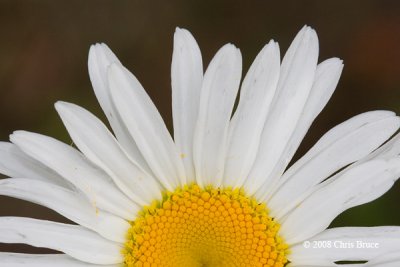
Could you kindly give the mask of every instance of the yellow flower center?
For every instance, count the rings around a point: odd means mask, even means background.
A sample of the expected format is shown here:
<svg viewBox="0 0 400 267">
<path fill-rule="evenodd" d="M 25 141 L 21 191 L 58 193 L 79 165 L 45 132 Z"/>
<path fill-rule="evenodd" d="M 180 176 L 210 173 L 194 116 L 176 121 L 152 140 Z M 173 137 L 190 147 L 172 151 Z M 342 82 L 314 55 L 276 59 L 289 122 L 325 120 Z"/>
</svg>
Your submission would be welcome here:
<svg viewBox="0 0 400 267">
<path fill-rule="evenodd" d="M 158 201 L 149 207 L 145 207 L 136 220 L 131 222 L 131 227 L 128 233 L 124 251 L 125 267 L 143 266 L 172 267 L 229 267 L 244 266 L 249 267 L 266 266 L 283 267 L 287 262 L 288 247 L 278 234 L 280 225 L 269 216 L 266 206 L 257 202 L 254 198 L 249 197 L 240 189 L 218 189 L 210 186 L 203 189 L 195 184 L 183 188 L 179 188 L 172 192 L 165 192 L 162 201 Z"/>
</svg>

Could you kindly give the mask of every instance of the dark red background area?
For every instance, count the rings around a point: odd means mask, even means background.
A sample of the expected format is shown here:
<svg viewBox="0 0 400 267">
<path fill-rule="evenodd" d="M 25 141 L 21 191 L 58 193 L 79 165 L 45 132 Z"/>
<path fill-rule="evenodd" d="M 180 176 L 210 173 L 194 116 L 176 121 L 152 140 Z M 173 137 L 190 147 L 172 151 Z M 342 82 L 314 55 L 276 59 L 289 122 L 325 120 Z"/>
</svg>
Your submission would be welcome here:
<svg viewBox="0 0 400 267">
<path fill-rule="evenodd" d="M 170 70 L 173 32 L 176 26 L 187 28 L 194 34 L 201 48 L 205 67 L 216 51 L 225 43 L 231 42 L 242 50 L 245 72 L 262 46 L 271 39 L 278 41 L 283 54 L 299 29 L 306 24 L 316 29 L 320 40 L 320 61 L 333 57 L 339 57 L 344 60 L 344 71 L 337 89 L 330 102 L 312 126 L 295 158 L 301 156 L 322 134 L 335 125 L 361 112 L 378 109 L 386 109 L 400 113 L 400 2 L 392 1 L 216 1 L 90 1 L 0 1 L 0 139 L 5 141 L 13 131 L 23 129 L 53 136 L 68 143 L 72 143 L 53 107 L 54 101 L 63 100 L 82 105 L 104 119 L 91 88 L 87 72 L 87 54 L 90 45 L 96 42 L 106 42 L 121 60 L 139 79 L 159 109 L 168 126 L 172 130 L 171 111 Z M 399 205 L 400 197 L 399 183 L 382 198 L 372 203 L 346 211 L 332 225 L 400 225 Z M 6 197 L 0 197 L 0 216 L 25 216 L 65 221 L 62 217 L 43 207 Z M 0 245 L 0 251 L 44 252 L 44 250 L 18 245 Z"/>
</svg>

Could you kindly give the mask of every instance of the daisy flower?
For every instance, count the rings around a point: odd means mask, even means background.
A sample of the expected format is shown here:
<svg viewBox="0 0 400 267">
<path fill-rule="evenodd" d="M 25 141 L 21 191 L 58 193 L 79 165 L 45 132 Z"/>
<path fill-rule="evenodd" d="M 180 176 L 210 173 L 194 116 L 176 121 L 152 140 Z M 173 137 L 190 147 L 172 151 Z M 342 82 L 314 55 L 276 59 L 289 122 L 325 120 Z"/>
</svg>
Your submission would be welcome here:
<svg viewBox="0 0 400 267">
<path fill-rule="evenodd" d="M 217 53 L 203 74 L 201 53 L 195 40 L 187 30 L 176 29 L 172 62 L 172 98 L 174 137 L 170 135 L 159 113 L 140 83 L 120 62 L 105 44 L 92 45 L 89 54 L 89 72 L 94 91 L 113 131 L 88 111 L 74 104 L 57 102 L 55 106 L 77 149 L 47 136 L 18 130 L 10 136 L 10 142 L 2 142 L 0 146 L 0 172 L 11 178 L 0 179 L 0 194 L 25 200 L 48 207 L 77 224 L 69 224 L 19 217 L 0 217 L 0 243 L 21 243 L 58 250 L 64 254 L 38 255 L 1 252 L 0 266 L 15 267 L 150 266 L 171 267 L 336 266 L 348 261 L 353 266 L 400 266 L 400 227 L 392 226 L 372 227 L 344 227 L 327 229 L 334 218 L 347 209 L 372 201 L 388 191 L 400 175 L 400 136 L 394 135 L 400 126 L 400 120 L 393 112 L 380 110 L 360 114 L 331 129 L 302 157 L 289 168 L 288 164 L 313 121 L 328 101 L 338 82 L 343 66 L 341 59 L 331 58 L 318 64 L 318 39 L 314 30 L 306 26 L 296 36 L 281 62 L 278 44 L 271 40 L 257 56 L 241 83 L 242 63 L 240 51 L 231 44 L 224 45 Z M 234 108 L 239 86 L 240 90 L 238 105 Z"/>
</svg>

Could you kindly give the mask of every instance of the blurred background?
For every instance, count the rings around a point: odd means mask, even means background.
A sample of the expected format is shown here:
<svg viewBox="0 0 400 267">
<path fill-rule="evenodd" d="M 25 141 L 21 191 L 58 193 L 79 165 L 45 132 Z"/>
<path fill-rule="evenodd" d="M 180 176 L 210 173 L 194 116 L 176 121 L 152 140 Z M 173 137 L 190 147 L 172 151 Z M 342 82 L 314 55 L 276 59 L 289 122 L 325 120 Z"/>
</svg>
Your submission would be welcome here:
<svg viewBox="0 0 400 267">
<path fill-rule="evenodd" d="M 279 42 L 283 54 L 299 29 L 306 24 L 316 29 L 320 42 L 320 61 L 332 57 L 339 57 L 344 60 L 344 71 L 337 89 L 331 100 L 311 128 L 295 157 L 301 156 L 326 131 L 337 124 L 361 112 L 378 109 L 392 110 L 400 114 L 400 1 L 349 1 L 137 1 L 50 1 L 0 1 L 0 139 L 5 142 L 14 130 L 28 130 L 52 136 L 67 143 L 72 143 L 53 107 L 53 103 L 58 100 L 73 102 L 85 107 L 105 120 L 93 94 L 87 71 L 87 54 L 90 45 L 97 42 L 106 42 L 122 61 L 139 79 L 159 109 L 168 126 L 172 131 L 171 109 L 170 70 L 173 34 L 176 26 L 188 28 L 197 39 L 203 54 L 204 65 L 207 66 L 214 53 L 228 41 L 242 49 L 245 72 L 261 47 L 272 38 Z M 400 225 L 399 203 L 400 199 L 400 181 L 384 196 L 375 202 L 348 210 L 334 221 L 333 226 L 351 225 L 355 226 Z M 0 215 L 42 218 L 63 222 L 67 221 L 56 213 L 37 205 L 6 197 L 0 197 Z M 20 251 L 38 253 L 48 251 L 20 245 L 0 245 L 0 251 Z"/>
</svg>

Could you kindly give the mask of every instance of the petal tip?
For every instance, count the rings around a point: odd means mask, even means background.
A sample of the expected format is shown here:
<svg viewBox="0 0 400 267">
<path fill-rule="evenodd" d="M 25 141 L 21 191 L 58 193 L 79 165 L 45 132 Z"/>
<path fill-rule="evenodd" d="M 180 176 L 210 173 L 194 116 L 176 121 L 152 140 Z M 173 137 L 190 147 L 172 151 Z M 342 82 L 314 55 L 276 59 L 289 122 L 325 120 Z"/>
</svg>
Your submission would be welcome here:
<svg viewBox="0 0 400 267">
<path fill-rule="evenodd" d="M 54 105 L 55 108 L 58 113 L 64 113 L 68 108 L 74 106 L 72 105 L 74 104 L 63 101 L 57 101 Z"/>
</svg>

